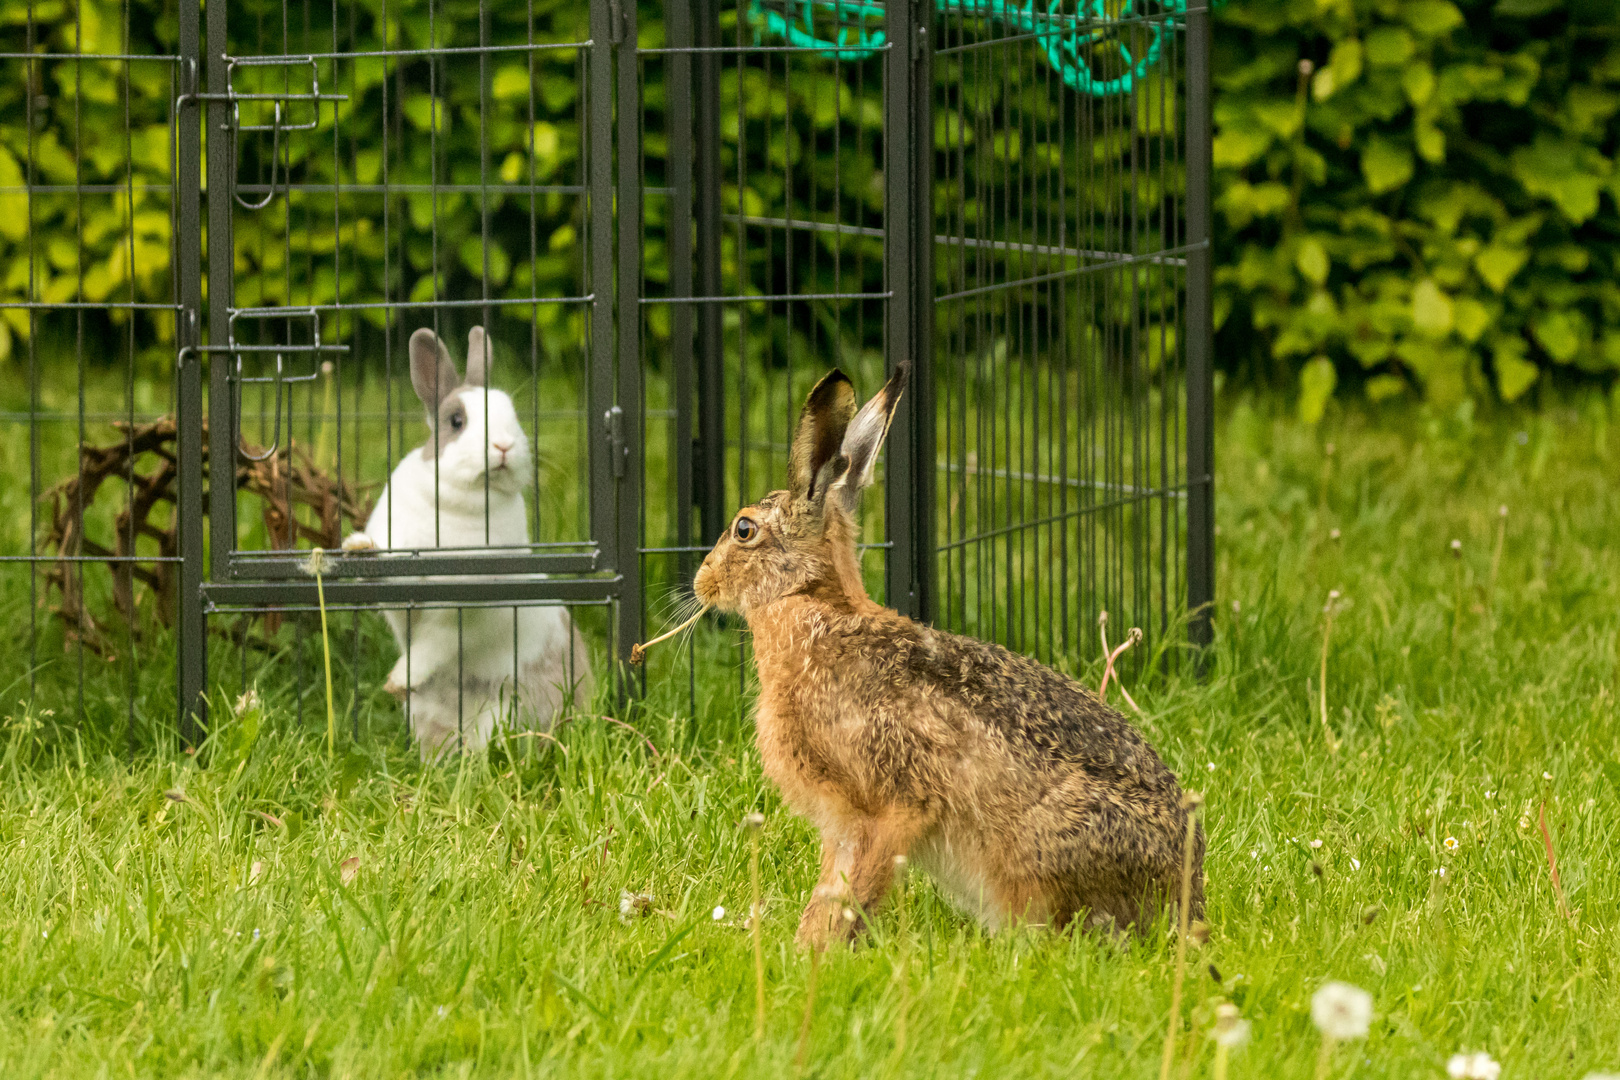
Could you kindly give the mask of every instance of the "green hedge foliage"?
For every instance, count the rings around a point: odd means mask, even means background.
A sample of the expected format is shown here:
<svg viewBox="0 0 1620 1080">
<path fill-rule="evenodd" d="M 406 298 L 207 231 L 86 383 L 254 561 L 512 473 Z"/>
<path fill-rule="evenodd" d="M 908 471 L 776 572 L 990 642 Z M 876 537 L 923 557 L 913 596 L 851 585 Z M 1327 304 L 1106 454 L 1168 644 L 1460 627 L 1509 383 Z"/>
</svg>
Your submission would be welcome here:
<svg viewBox="0 0 1620 1080">
<path fill-rule="evenodd" d="M 1233 0 L 1217 9 L 1214 117 L 1218 356 L 1231 375 L 1285 380 L 1298 388 L 1301 413 L 1315 419 L 1336 389 L 1375 398 L 1414 393 L 1440 405 L 1490 395 L 1516 401 L 1559 374 L 1608 382 L 1620 371 L 1620 1 L 1597 0 Z M 173 66 L 162 62 L 4 61 L 0 90 L 0 288 L 8 299 L 168 301 Z M 421 62 L 323 64 L 323 79 L 347 94 L 338 146 L 316 134 L 289 141 L 290 166 L 302 181 L 410 181 L 566 183 L 579 177 L 577 69 L 511 59 L 484 71 L 445 69 L 434 108 Z M 392 296 L 475 295 L 486 277 L 495 295 L 557 277 L 560 292 L 577 291 L 581 257 L 576 199 L 500 199 L 485 208 L 475 196 L 416 196 L 391 207 L 397 257 L 387 261 L 376 221 L 345 221 L 344 249 L 354 251 L 344 291 L 388 289 Z M 172 0 L 0 1 L 4 51 L 172 53 L 178 30 Z M 329 204 L 311 196 L 294 213 L 238 216 L 239 303 L 328 301 L 340 284 L 317 266 L 335 243 Z M 393 46 L 476 44 L 476 0 L 441 1 L 431 25 L 425 0 L 354 0 L 350 25 L 316 27 L 289 51 L 369 39 L 386 20 Z M 581 6 L 539 0 L 489 17 L 491 41 L 579 37 Z M 751 145 L 800 161 L 806 214 L 826 202 L 808 146 L 776 147 L 771 119 L 789 104 L 777 93 L 750 94 L 739 111 L 733 90 L 725 113 L 763 126 Z M 173 347 L 168 314 L 113 312 L 99 324 L 163 371 Z M 880 119 L 872 109 L 829 112 L 840 91 L 805 83 L 799 103 L 856 138 L 875 139 Z M 268 0 L 233 4 L 233 38 L 279 24 L 280 6 Z M 0 363 L 41 326 L 16 309 L 0 312 Z M 658 184 L 669 149 L 660 122 L 648 121 L 648 181 Z M 578 340 L 574 313 L 537 312 L 541 337 Z M 246 144 L 242 173 L 264 175 L 266 150 Z M 662 202 L 649 199 L 649 243 L 659 245 Z M 59 188 L 30 202 L 18 190 L 28 183 Z M 748 256 L 727 247 L 728 276 L 746 273 L 739 262 Z M 642 35 L 659 44 L 654 4 Z M 248 53 L 282 43 L 240 40 Z M 728 212 L 751 212 L 732 192 Z M 417 236 L 435 225 L 439 243 Z M 386 93 L 406 94 L 391 111 Z"/>
<path fill-rule="evenodd" d="M 1620 4 L 1607 0 L 1234 0 L 1216 13 L 1215 128 L 1218 352 L 1232 368 L 1250 366 L 1297 380 L 1301 414 L 1314 421 L 1342 378 L 1375 399 L 1411 392 L 1442 405 L 1492 393 L 1512 402 L 1558 373 L 1604 378 L 1620 371 L 1620 168 Z"/>
</svg>

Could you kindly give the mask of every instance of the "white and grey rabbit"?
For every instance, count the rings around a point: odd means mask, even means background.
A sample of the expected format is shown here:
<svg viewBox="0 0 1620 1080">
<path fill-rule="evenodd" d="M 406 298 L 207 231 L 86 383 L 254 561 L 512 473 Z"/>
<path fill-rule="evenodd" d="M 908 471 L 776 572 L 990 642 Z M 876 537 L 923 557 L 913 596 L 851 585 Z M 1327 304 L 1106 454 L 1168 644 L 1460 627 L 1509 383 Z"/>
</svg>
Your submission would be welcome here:
<svg viewBox="0 0 1620 1080">
<path fill-rule="evenodd" d="M 350 535 L 343 545 L 348 552 L 376 549 L 503 549 L 508 555 L 525 553 L 530 540 L 523 488 L 531 463 L 529 443 L 509 395 L 486 385 L 493 352 L 482 326 L 469 332 L 466 379 L 459 378 L 448 350 L 432 329 L 418 329 L 409 340 L 411 381 L 426 410 L 430 439 L 398 462 L 363 532 Z M 384 611 L 401 653 L 384 687 L 405 701 L 410 725 L 425 758 L 453 749 L 482 750 L 503 718 L 520 728 L 548 729 L 563 707 L 583 704 L 591 695 L 591 671 L 587 650 L 566 606 L 529 606 Z"/>
</svg>

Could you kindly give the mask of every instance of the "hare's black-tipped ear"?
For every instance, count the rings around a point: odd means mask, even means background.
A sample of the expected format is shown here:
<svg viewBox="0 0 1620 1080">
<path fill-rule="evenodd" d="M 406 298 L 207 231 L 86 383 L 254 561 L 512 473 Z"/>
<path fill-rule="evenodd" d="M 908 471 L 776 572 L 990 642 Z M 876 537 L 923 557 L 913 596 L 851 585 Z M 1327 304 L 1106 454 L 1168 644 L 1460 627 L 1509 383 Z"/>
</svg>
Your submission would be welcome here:
<svg viewBox="0 0 1620 1080">
<path fill-rule="evenodd" d="M 878 453 L 889 431 L 894 414 L 907 381 L 909 365 L 902 363 L 897 366 L 886 383 L 859 411 L 849 423 L 842 438 L 841 453 L 849 462 L 848 469 L 834 487 L 843 509 L 853 514 L 858 507 L 861 493 L 872 482 Z"/>
<path fill-rule="evenodd" d="M 465 383 L 470 386 L 483 387 L 488 385 L 488 377 L 493 358 L 492 345 L 482 326 L 475 326 L 469 333 Z"/>
<path fill-rule="evenodd" d="M 447 348 L 430 328 L 421 328 L 412 335 L 409 345 L 411 379 L 416 392 L 427 409 L 430 419 L 437 418 L 440 403 L 461 384 Z"/>
<path fill-rule="evenodd" d="M 824 493 L 825 481 L 823 470 L 839 453 L 846 429 L 856 409 L 855 393 L 849 379 L 839 369 L 834 369 L 821 379 L 808 395 L 796 428 L 790 453 L 790 492 L 795 498 L 813 500 Z"/>
</svg>

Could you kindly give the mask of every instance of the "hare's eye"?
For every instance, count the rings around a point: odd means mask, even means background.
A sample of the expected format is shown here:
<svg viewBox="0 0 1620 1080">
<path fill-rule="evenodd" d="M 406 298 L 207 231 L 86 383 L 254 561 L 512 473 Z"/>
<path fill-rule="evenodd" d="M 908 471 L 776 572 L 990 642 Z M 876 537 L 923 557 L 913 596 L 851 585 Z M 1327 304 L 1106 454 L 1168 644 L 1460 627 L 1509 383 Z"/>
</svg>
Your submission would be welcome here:
<svg viewBox="0 0 1620 1080">
<path fill-rule="evenodd" d="M 736 522 L 734 528 L 735 537 L 739 542 L 748 543 L 757 537 L 759 530 L 757 523 L 748 517 L 741 517 Z"/>
</svg>

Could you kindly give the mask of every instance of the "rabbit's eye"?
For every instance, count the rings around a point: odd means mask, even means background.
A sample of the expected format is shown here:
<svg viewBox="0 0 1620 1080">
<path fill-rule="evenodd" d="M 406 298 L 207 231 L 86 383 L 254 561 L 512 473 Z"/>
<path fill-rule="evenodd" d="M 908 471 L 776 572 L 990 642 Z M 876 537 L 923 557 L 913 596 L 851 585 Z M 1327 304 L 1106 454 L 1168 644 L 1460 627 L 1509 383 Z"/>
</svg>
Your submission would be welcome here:
<svg viewBox="0 0 1620 1080">
<path fill-rule="evenodd" d="M 459 431 L 464 427 L 465 421 L 464 415 L 458 412 L 451 414 L 450 423 L 453 430 Z"/>
<path fill-rule="evenodd" d="M 734 531 L 735 537 L 739 542 L 748 543 L 755 539 L 759 533 L 759 527 L 755 521 L 746 517 L 741 517 L 735 522 Z"/>
</svg>

